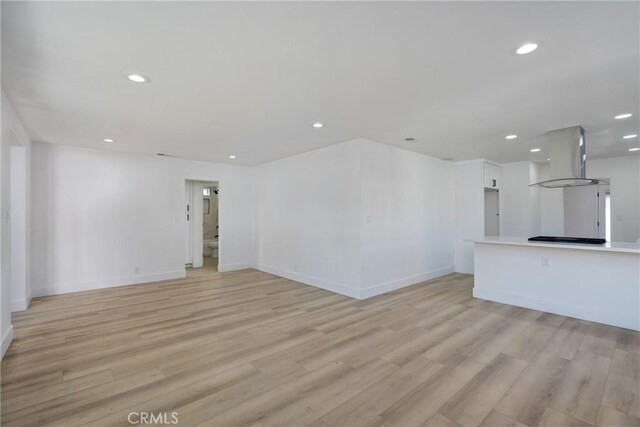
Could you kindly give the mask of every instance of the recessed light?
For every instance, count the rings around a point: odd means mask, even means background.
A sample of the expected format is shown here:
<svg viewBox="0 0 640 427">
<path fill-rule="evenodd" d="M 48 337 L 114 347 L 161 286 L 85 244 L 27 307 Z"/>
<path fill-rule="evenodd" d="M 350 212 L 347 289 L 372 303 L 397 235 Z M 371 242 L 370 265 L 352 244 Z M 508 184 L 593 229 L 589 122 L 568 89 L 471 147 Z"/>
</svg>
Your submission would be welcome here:
<svg viewBox="0 0 640 427">
<path fill-rule="evenodd" d="M 403 139 L 408 142 L 412 142 L 415 141 L 415 138 L 411 137 L 406 137 L 408 138 Z"/>
<path fill-rule="evenodd" d="M 516 53 L 521 55 L 530 53 L 537 49 L 538 45 L 535 43 L 528 43 L 523 45 L 516 50 Z"/>
<path fill-rule="evenodd" d="M 314 122 L 312 126 L 315 128 L 322 128 L 324 125 L 322 123 L 318 122 L 315 123 Z"/>
<path fill-rule="evenodd" d="M 147 77 L 139 74 L 128 74 L 127 77 L 130 81 L 137 83 L 147 83 L 151 80 Z"/>
<path fill-rule="evenodd" d="M 640 148 L 636 148 L 638 147 L 634 148 L 630 148 L 628 151 L 632 152 L 636 151 L 640 151 Z"/>
<path fill-rule="evenodd" d="M 518 136 L 516 134 L 513 134 L 505 136 L 505 139 L 509 140 L 516 139 Z"/>
<path fill-rule="evenodd" d="M 228 155 L 229 159 L 236 159 L 236 155 L 229 155 L 229 157 Z"/>
<path fill-rule="evenodd" d="M 629 134 L 631 135 L 627 135 L 623 136 L 623 139 L 632 139 L 637 137 L 637 135 L 635 134 Z"/>
<path fill-rule="evenodd" d="M 529 150 L 531 151 L 529 152 L 538 152 L 542 150 L 539 148 L 534 148 Z"/>
<path fill-rule="evenodd" d="M 625 114 L 621 114 L 614 117 L 614 119 L 623 119 L 631 117 L 633 115 L 630 113 L 623 113 Z"/>
<path fill-rule="evenodd" d="M 103 142 L 107 143 L 111 143 L 115 142 L 115 140 L 111 138 L 103 138 Z"/>
<path fill-rule="evenodd" d="M 547 158 L 547 161 L 550 161 L 550 158 Z"/>
</svg>

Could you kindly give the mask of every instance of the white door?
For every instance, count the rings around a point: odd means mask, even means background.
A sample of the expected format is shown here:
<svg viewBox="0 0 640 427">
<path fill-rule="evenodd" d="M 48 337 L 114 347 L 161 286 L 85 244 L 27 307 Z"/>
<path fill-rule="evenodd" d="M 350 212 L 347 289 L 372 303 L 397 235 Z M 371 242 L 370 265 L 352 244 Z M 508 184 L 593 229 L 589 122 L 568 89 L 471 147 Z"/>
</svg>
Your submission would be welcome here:
<svg viewBox="0 0 640 427">
<path fill-rule="evenodd" d="M 599 234 L 598 231 L 598 186 L 592 185 L 593 186 L 571 187 L 564 188 L 564 232 L 565 236 L 572 237 L 597 238 Z"/>
<path fill-rule="evenodd" d="M 606 225 L 607 221 L 606 198 L 607 193 L 611 190 L 609 185 L 599 185 L 597 191 L 598 213 L 598 219 L 597 223 L 598 227 L 598 237 L 601 238 L 606 239 Z"/>
<path fill-rule="evenodd" d="M 203 184 L 200 182 L 192 181 L 192 203 L 191 207 L 192 215 L 191 223 L 192 259 L 192 267 L 197 268 L 203 266 Z"/>
<path fill-rule="evenodd" d="M 484 195 L 485 200 L 484 207 L 485 236 L 499 236 L 499 192 L 496 190 L 485 190 Z"/>
<path fill-rule="evenodd" d="M 192 264 L 193 260 L 192 253 L 192 226 L 191 228 L 192 220 L 192 197 L 193 193 L 191 181 L 185 181 L 185 193 L 184 210 L 184 214 L 186 219 L 185 234 L 186 238 L 185 251 L 185 264 L 188 265 Z"/>
</svg>

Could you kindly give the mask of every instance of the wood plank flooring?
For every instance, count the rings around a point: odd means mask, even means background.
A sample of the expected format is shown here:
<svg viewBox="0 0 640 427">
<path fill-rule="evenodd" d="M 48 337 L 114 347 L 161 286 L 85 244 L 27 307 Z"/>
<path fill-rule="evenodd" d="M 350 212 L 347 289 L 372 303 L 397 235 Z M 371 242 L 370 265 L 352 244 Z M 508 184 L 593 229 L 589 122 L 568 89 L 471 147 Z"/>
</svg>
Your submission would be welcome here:
<svg viewBox="0 0 640 427">
<path fill-rule="evenodd" d="M 129 412 L 177 413 L 178 425 L 251 426 L 640 426 L 640 334 L 632 331 L 475 299 L 471 295 L 473 276 L 455 274 L 366 300 L 359 301 L 254 270 L 222 273 L 207 268 L 190 271 L 186 279 L 34 299 L 28 311 L 13 314 L 15 338 L 1 365 L 1 420 L 3 426 L 63 425 L 126 426 Z"/>
</svg>

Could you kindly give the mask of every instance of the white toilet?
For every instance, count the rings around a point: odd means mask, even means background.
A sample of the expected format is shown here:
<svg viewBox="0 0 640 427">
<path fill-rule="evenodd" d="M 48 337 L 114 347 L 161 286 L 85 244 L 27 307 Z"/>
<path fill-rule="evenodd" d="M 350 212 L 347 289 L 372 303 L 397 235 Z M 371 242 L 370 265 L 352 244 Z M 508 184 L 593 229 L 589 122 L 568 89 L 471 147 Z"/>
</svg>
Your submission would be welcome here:
<svg viewBox="0 0 640 427">
<path fill-rule="evenodd" d="M 211 241 L 207 243 L 207 245 L 211 250 L 212 248 L 212 253 L 211 257 L 213 258 L 217 258 L 218 256 L 218 246 L 219 244 L 217 240 L 215 241 Z"/>
</svg>

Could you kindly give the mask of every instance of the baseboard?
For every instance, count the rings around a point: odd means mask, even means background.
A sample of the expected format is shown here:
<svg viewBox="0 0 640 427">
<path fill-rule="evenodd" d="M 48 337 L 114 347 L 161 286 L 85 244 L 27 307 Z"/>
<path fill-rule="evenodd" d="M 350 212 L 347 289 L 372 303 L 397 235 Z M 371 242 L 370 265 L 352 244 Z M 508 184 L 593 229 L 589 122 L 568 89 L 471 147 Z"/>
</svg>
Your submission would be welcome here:
<svg viewBox="0 0 640 427">
<path fill-rule="evenodd" d="M 167 280 L 178 279 L 186 277 L 186 270 L 180 270 L 144 275 L 139 275 L 107 279 L 87 282 L 69 283 L 34 289 L 32 291 L 32 296 L 37 297 L 62 294 L 107 288 L 145 283 Z"/>
<path fill-rule="evenodd" d="M 449 266 L 447 267 L 415 275 L 410 276 L 365 288 L 360 290 L 360 299 L 365 299 L 382 294 L 430 280 L 455 272 L 454 266 Z"/>
<path fill-rule="evenodd" d="M 253 268 L 253 264 L 249 263 L 236 263 L 234 264 L 222 264 L 218 265 L 218 271 L 220 272 L 224 272 L 240 270 L 246 269 Z"/>
<path fill-rule="evenodd" d="M 11 311 L 14 312 L 19 311 L 23 311 L 27 310 L 31 301 L 31 295 L 28 296 L 28 297 L 24 299 L 12 300 L 11 303 Z"/>
<path fill-rule="evenodd" d="M 533 298 L 513 295 L 504 292 L 482 289 L 474 286 L 473 291 L 473 296 L 477 298 L 505 304 L 556 314 L 599 323 L 635 330 L 640 330 L 640 319 L 627 316 L 622 316 L 617 313 L 604 312 L 590 307 L 580 306 Z"/>
<path fill-rule="evenodd" d="M 3 358 L 11 343 L 13 339 L 13 325 L 11 325 L 8 330 L 2 338 L 0 352 L 0 359 Z"/>
<path fill-rule="evenodd" d="M 353 298 L 360 299 L 359 290 L 349 287 L 333 282 L 328 281 L 315 277 L 305 275 L 295 272 L 285 270 L 263 264 L 254 264 L 252 268 L 265 272 L 279 276 L 305 284 L 323 289 Z"/>
</svg>

